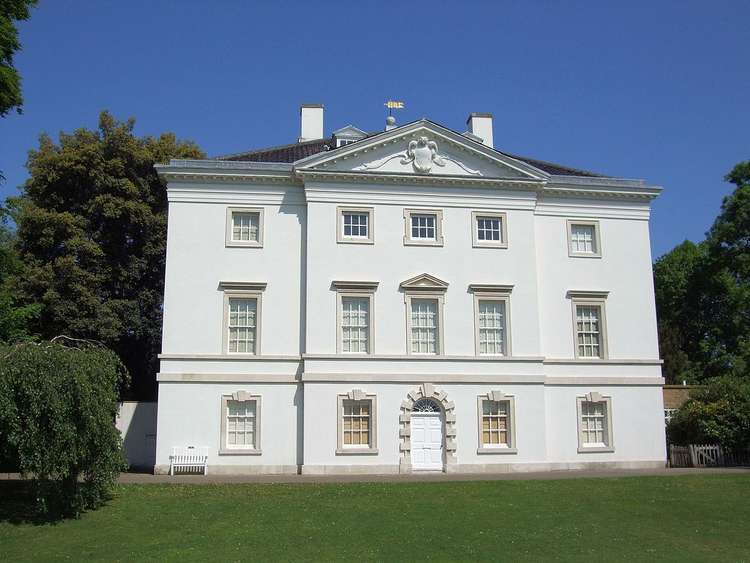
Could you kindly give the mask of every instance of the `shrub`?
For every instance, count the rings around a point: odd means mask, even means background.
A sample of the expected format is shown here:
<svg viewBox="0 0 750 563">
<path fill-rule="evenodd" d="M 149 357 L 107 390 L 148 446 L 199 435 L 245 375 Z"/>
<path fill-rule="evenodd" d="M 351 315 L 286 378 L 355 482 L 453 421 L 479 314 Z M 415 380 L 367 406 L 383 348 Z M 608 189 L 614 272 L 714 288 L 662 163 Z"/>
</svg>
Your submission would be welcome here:
<svg viewBox="0 0 750 563">
<path fill-rule="evenodd" d="M 15 465 L 24 477 L 31 478 L 36 486 L 37 507 L 42 514 L 78 517 L 83 510 L 99 507 L 105 500 L 120 471 L 126 467 L 120 435 L 114 424 L 118 406 L 118 397 L 127 381 L 127 373 L 116 355 L 103 347 L 78 341 L 56 339 L 50 342 L 0 345 L 0 465 Z"/>
<path fill-rule="evenodd" d="M 711 379 L 707 385 L 694 391 L 689 399 L 673 416 L 667 428 L 669 442 L 679 445 L 696 444 L 718 444 L 730 449 L 744 449 L 750 447 L 750 381 L 733 377 Z"/>
</svg>

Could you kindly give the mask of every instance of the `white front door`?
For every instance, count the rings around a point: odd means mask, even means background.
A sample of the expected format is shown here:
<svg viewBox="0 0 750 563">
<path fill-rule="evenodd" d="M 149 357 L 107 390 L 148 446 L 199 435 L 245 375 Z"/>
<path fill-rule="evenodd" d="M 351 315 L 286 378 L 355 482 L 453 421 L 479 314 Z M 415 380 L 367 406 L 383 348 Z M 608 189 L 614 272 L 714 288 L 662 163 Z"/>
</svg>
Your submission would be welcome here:
<svg viewBox="0 0 750 563">
<path fill-rule="evenodd" d="M 411 447 L 412 469 L 417 470 L 443 470 L 443 426 L 441 412 L 413 412 L 411 418 Z"/>
</svg>

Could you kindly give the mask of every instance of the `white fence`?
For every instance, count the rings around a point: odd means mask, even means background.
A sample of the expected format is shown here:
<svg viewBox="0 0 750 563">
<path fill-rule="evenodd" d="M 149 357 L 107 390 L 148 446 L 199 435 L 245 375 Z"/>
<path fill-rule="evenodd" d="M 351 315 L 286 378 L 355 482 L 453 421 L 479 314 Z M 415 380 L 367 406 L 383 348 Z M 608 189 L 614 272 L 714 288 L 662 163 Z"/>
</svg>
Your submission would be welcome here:
<svg viewBox="0 0 750 563">
<path fill-rule="evenodd" d="M 693 445 L 683 446 L 669 445 L 669 463 L 671 467 L 720 467 L 741 466 L 750 465 L 750 450 L 738 451 L 733 451 L 725 449 L 718 445 Z"/>
</svg>

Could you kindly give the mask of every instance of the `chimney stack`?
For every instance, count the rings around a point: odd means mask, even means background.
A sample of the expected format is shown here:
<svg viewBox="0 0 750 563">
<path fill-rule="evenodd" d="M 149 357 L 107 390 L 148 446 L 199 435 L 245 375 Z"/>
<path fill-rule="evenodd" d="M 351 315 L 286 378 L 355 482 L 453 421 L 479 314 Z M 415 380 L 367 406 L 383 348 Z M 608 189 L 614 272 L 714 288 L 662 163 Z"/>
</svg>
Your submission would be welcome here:
<svg viewBox="0 0 750 563">
<path fill-rule="evenodd" d="M 302 104 L 300 108 L 301 126 L 301 133 L 298 142 L 310 141 L 324 138 L 323 115 L 325 107 L 321 104 Z"/>
<path fill-rule="evenodd" d="M 475 113 L 470 114 L 467 120 L 468 129 L 470 133 L 480 138 L 483 144 L 490 147 L 494 147 L 493 142 L 493 116 L 489 113 Z"/>
</svg>

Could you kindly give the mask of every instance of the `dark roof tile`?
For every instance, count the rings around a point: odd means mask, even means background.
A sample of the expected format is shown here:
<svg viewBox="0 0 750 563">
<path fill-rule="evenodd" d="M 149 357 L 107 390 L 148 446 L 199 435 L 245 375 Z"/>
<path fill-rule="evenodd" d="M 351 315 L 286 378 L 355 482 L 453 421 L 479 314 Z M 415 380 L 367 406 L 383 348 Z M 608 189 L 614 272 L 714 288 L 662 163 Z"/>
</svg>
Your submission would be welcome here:
<svg viewBox="0 0 750 563">
<path fill-rule="evenodd" d="M 237 161 L 291 163 L 322 152 L 335 149 L 335 140 L 331 138 L 322 139 L 260 149 L 217 157 L 220 160 Z M 587 177 L 605 177 L 597 173 L 521 156 L 511 154 L 506 152 L 498 151 L 509 157 L 526 163 L 551 175 L 563 175 Z"/>
</svg>

